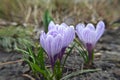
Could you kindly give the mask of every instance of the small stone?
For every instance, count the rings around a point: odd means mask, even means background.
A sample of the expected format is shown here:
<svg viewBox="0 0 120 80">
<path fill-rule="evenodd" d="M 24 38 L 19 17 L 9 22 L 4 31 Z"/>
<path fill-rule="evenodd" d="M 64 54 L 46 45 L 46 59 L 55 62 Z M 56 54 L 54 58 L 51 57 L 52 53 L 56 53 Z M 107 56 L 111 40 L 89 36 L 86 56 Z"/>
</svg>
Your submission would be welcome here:
<svg viewBox="0 0 120 80">
<path fill-rule="evenodd" d="M 94 54 L 95 58 L 100 58 L 102 54 L 100 53 L 96 53 Z"/>
</svg>

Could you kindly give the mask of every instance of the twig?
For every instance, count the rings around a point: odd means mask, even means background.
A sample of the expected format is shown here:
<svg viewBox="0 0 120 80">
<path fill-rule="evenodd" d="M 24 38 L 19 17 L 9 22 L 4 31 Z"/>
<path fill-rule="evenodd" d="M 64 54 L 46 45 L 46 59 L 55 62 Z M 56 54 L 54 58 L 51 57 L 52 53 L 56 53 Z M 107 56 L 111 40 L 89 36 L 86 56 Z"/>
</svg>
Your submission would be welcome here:
<svg viewBox="0 0 120 80">
<path fill-rule="evenodd" d="M 35 80 L 36 79 L 31 76 L 27 74 L 22 74 L 22 76 L 27 77 L 31 80 Z"/>
<path fill-rule="evenodd" d="M 5 63 L 0 62 L 0 66 L 7 65 L 8 64 L 12 64 L 20 62 L 24 62 L 23 61 L 22 59 L 14 61 L 4 62 Z"/>
</svg>

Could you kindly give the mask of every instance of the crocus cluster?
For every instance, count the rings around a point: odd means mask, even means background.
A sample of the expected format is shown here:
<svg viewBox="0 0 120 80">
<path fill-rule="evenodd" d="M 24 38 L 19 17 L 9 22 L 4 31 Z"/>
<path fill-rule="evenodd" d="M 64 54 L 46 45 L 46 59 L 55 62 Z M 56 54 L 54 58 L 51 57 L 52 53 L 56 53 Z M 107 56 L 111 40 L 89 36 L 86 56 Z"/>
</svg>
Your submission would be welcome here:
<svg viewBox="0 0 120 80">
<path fill-rule="evenodd" d="M 79 38 L 83 43 L 88 52 L 88 58 L 91 63 L 93 56 L 92 57 L 93 54 L 93 50 L 95 46 L 95 45 L 104 32 L 105 30 L 105 25 L 103 21 L 99 21 L 96 27 L 96 30 L 93 24 L 89 23 L 86 25 L 86 28 L 84 24 L 80 23 L 76 26 L 76 32 Z"/>
<path fill-rule="evenodd" d="M 60 24 L 56 24 L 52 21 L 51 21 L 48 27 L 48 31 L 47 33 L 43 32 L 41 33 L 40 40 L 41 45 L 44 49 L 49 57 L 52 67 L 54 67 L 54 65 L 57 59 L 61 60 L 66 48 L 67 48 L 70 43 L 74 40 L 75 36 L 75 32 L 76 32 L 79 38 L 84 45 L 88 53 L 89 62 L 90 61 L 92 60 L 93 50 L 95 46 L 95 45 L 104 32 L 105 28 L 105 25 L 103 21 L 99 21 L 96 27 L 96 29 L 93 24 L 89 23 L 88 23 L 85 28 L 85 24 L 79 23 L 76 27 L 76 31 L 75 31 L 73 26 L 68 26 L 67 24 L 63 23 L 59 25 Z"/>
<path fill-rule="evenodd" d="M 41 46 L 43 47 L 47 54 L 50 60 L 52 67 L 54 67 L 54 65 L 57 59 L 59 59 L 61 61 L 63 55 L 65 51 L 65 50 L 68 46 L 73 40 L 75 38 L 75 34 L 74 27 L 72 26 L 68 26 L 67 24 L 63 23 L 59 25 L 60 24 L 56 24 L 52 21 L 51 21 L 48 27 L 48 31 L 47 33 L 43 32 L 41 33 L 40 40 Z"/>
</svg>

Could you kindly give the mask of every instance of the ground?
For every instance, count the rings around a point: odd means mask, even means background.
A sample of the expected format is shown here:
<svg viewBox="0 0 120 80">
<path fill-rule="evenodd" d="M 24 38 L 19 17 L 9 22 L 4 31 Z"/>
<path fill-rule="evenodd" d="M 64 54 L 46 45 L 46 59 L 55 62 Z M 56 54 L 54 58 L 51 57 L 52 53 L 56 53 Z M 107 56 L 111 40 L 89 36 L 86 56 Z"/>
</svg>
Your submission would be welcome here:
<svg viewBox="0 0 120 80">
<path fill-rule="evenodd" d="M 105 31 L 105 33 L 99 41 L 97 45 L 96 44 L 95 55 L 97 55 L 97 56 L 94 61 L 94 65 L 96 69 L 97 68 L 102 69 L 99 71 L 86 73 L 75 76 L 68 79 L 69 80 L 120 80 L 120 52 L 119 54 L 120 48 L 120 32 L 120 28 L 115 28 L 117 29 L 110 30 L 110 29 Z M 14 52 L 8 53 L 1 50 L 0 53 L 0 80 L 33 80 L 35 79 L 31 77 L 28 65 L 24 64 L 24 63 L 22 59 L 22 54 Z M 79 53 L 72 53 L 68 58 L 65 66 L 67 69 L 64 73 L 64 75 L 71 73 L 70 69 L 75 70 L 73 69 L 79 70 L 83 67 L 82 62 L 82 58 L 77 54 Z"/>
</svg>

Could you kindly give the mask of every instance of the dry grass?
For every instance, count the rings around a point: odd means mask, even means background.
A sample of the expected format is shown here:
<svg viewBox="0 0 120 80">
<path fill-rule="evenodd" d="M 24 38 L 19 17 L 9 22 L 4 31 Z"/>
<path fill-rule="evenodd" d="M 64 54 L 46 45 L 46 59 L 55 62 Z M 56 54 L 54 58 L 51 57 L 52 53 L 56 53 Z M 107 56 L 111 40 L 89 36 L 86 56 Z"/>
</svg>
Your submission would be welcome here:
<svg viewBox="0 0 120 80">
<path fill-rule="evenodd" d="M 120 12 L 119 8 L 120 1 L 118 0 L 85 0 L 81 0 L 78 2 L 73 1 L 75 0 L 0 0 L 0 18 L 4 19 L 8 21 L 14 21 L 20 23 L 29 23 L 38 24 L 42 21 L 42 17 L 44 13 L 44 11 L 48 8 L 51 13 L 53 17 L 56 22 L 61 22 L 66 21 L 72 18 L 74 20 L 70 21 L 73 23 L 71 24 L 75 24 L 79 22 L 87 22 L 85 23 L 91 22 L 95 23 L 99 20 L 107 20 L 105 21 L 109 24 L 115 20 L 119 18 L 119 14 Z"/>
</svg>

